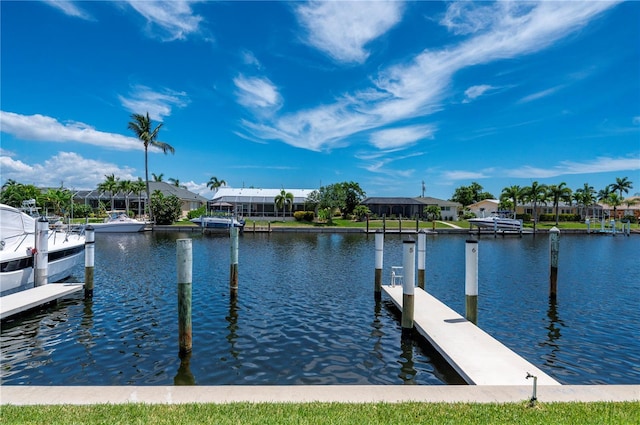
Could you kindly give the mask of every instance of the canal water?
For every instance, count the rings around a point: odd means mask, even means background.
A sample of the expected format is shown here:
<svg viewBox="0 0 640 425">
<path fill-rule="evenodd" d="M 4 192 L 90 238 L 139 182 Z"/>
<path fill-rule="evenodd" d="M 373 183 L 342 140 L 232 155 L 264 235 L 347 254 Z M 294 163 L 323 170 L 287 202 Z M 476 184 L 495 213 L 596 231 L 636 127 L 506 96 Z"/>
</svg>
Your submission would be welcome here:
<svg viewBox="0 0 640 425">
<path fill-rule="evenodd" d="M 376 304 L 373 294 L 374 268 L 374 237 L 358 234 L 244 234 L 239 241 L 239 296 L 235 302 L 228 297 L 230 246 L 228 236 L 149 232 L 141 234 L 96 235 L 95 297 L 87 302 L 79 294 L 46 310 L 2 322 L 1 336 L 1 384 L 6 385 L 174 385 L 416 384 L 423 385 L 454 384 L 463 382 L 429 346 L 419 340 L 402 340 L 398 314 L 388 301 Z M 640 269 L 638 236 L 561 235 L 557 302 L 549 302 L 549 256 L 547 235 L 521 237 L 481 237 L 479 244 L 479 279 L 478 326 L 564 384 L 636 384 L 640 382 Z M 464 245 L 468 235 L 430 235 L 427 239 L 427 290 L 464 316 Z M 181 359 L 178 354 L 176 259 L 176 238 L 193 238 L 193 354 Z M 391 265 L 402 265 L 402 239 L 410 236 L 386 235 L 384 257 L 384 281 L 390 280 Z M 82 281 L 84 267 L 78 267 L 71 280 Z"/>
</svg>

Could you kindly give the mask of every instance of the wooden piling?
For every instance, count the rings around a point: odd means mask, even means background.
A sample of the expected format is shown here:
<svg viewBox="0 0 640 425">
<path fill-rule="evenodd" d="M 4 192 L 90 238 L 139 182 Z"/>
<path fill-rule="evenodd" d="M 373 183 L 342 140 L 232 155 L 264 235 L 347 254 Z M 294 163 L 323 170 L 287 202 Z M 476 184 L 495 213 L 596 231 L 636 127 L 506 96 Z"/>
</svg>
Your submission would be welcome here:
<svg viewBox="0 0 640 425">
<path fill-rule="evenodd" d="M 383 263 L 384 233 L 379 229 L 375 234 L 375 272 L 374 293 L 374 297 L 376 301 L 381 301 L 382 285 Z"/>
<path fill-rule="evenodd" d="M 35 254 L 34 285 L 36 287 L 46 285 L 48 282 L 48 241 L 49 223 L 46 217 L 41 217 L 36 221 Z"/>
<path fill-rule="evenodd" d="M 94 271 L 95 249 L 95 229 L 90 225 L 85 228 L 85 266 L 84 293 L 85 299 L 89 299 L 93 297 L 94 287 Z"/>
<path fill-rule="evenodd" d="M 415 240 L 403 240 L 403 272 L 404 276 L 403 285 L 403 300 L 401 324 L 403 333 L 411 333 L 414 325 L 414 309 L 415 275 Z"/>
<path fill-rule="evenodd" d="M 477 325 L 478 313 L 477 307 L 478 297 L 478 241 L 474 240 L 467 240 L 465 246 L 465 318 L 471 322 Z"/>
<path fill-rule="evenodd" d="M 230 295 L 231 298 L 236 298 L 238 294 L 238 261 L 239 229 L 236 227 L 230 227 L 230 240 L 231 244 L 230 253 L 230 279 L 229 283 Z"/>
<path fill-rule="evenodd" d="M 549 230 L 550 258 L 550 286 L 549 297 L 553 300 L 555 300 L 557 295 L 557 278 L 558 268 L 559 248 L 560 230 L 555 226 Z"/>
<path fill-rule="evenodd" d="M 418 232 L 418 287 L 424 290 L 425 288 L 425 280 L 426 258 L 426 233 L 422 230 Z"/>
<path fill-rule="evenodd" d="M 192 348 L 192 250 L 192 243 L 191 239 L 177 239 L 177 266 L 178 300 L 178 313 L 179 349 L 181 355 L 191 352 Z"/>
</svg>

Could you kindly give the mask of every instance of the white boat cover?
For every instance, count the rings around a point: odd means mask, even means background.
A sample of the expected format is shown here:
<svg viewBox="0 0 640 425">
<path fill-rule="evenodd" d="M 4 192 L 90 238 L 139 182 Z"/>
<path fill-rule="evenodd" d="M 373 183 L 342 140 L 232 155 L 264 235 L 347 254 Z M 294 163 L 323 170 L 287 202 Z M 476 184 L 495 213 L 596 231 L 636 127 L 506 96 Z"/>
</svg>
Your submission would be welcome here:
<svg viewBox="0 0 640 425">
<path fill-rule="evenodd" d="M 4 204 L 0 204 L 0 239 L 2 241 L 22 235 L 26 233 L 35 233 L 35 219 L 15 208 Z"/>
</svg>

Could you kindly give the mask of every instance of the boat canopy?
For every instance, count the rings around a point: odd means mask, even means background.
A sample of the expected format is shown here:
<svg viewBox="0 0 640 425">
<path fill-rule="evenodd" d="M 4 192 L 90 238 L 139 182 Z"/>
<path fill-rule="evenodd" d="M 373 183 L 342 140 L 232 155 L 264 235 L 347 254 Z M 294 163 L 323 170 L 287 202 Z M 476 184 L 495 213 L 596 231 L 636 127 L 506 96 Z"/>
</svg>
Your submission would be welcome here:
<svg viewBox="0 0 640 425">
<path fill-rule="evenodd" d="M 35 233 L 35 219 L 15 208 L 4 204 L 0 204 L 0 240 L 4 241 L 4 240 L 22 235 L 26 233 Z"/>
</svg>

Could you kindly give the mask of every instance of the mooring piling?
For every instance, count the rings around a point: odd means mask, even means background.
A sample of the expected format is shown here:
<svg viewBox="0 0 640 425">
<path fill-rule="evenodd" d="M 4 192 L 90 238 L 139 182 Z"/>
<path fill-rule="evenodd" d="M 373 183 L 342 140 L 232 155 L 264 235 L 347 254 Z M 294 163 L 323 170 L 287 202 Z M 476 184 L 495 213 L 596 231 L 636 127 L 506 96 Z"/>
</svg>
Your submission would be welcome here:
<svg viewBox="0 0 640 425">
<path fill-rule="evenodd" d="M 178 300 L 178 311 L 179 349 L 182 355 L 192 351 L 192 301 L 192 239 L 177 239 L 177 266 Z"/>
<path fill-rule="evenodd" d="M 374 297 L 376 301 L 381 301 L 382 285 L 383 263 L 384 234 L 381 230 L 377 230 L 375 234 L 375 272 L 374 293 Z"/>
<path fill-rule="evenodd" d="M 549 234 L 550 256 L 550 286 L 549 297 L 555 301 L 557 294 L 557 282 L 558 266 L 559 250 L 560 230 L 555 226 L 550 229 Z"/>
<path fill-rule="evenodd" d="M 424 290 L 425 288 L 425 280 L 426 258 L 426 232 L 422 231 L 418 231 L 418 287 Z"/>
<path fill-rule="evenodd" d="M 36 287 L 46 285 L 48 282 L 48 241 L 49 223 L 46 217 L 40 217 L 36 223 L 35 252 L 34 286 Z"/>
<path fill-rule="evenodd" d="M 238 263 L 239 241 L 239 229 L 236 227 L 231 227 L 230 230 L 230 279 L 229 283 L 230 295 L 231 298 L 236 298 L 238 294 Z"/>
<path fill-rule="evenodd" d="M 90 225 L 85 228 L 85 272 L 84 295 L 86 299 L 92 298 L 94 290 L 94 271 L 95 249 L 95 229 Z"/>
<path fill-rule="evenodd" d="M 415 240 L 403 240 L 403 271 L 404 275 L 403 284 L 403 299 L 401 324 L 403 333 L 411 333 L 414 325 L 414 309 L 415 275 Z"/>
<path fill-rule="evenodd" d="M 465 318 L 471 322 L 477 325 L 478 313 L 477 309 L 478 293 L 478 249 L 479 245 L 477 240 L 467 240 L 465 246 Z"/>
</svg>

